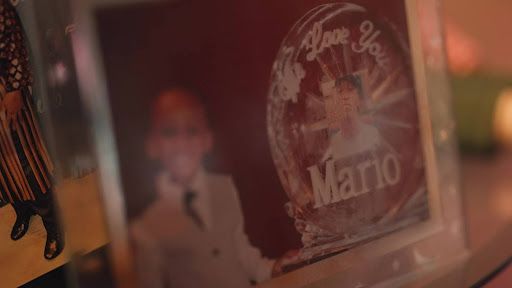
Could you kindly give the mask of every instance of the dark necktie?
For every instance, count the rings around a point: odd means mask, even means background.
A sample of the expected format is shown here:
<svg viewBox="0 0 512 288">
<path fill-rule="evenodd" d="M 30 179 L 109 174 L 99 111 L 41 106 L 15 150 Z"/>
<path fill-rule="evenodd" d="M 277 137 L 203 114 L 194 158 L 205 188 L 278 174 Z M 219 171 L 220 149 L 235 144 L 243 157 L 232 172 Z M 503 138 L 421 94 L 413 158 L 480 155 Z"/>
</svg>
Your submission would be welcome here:
<svg viewBox="0 0 512 288">
<path fill-rule="evenodd" d="M 204 229 L 204 224 L 200 216 L 197 212 L 193 205 L 195 199 L 196 199 L 197 195 L 194 191 L 190 190 L 186 190 L 185 193 L 184 200 L 185 212 L 196 224 L 200 229 Z"/>
</svg>

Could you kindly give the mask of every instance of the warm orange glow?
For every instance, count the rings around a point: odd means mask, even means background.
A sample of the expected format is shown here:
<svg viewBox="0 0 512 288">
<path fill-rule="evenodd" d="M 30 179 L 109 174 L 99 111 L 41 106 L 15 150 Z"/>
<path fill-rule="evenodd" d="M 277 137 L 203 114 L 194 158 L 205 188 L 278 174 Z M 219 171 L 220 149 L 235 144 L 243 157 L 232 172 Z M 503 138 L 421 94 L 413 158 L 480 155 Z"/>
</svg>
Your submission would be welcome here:
<svg viewBox="0 0 512 288">
<path fill-rule="evenodd" d="M 449 68 L 453 73 L 463 75 L 469 74 L 478 69 L 481 61 L 481 54 L 479 44 L 468 34 L 457 25 L 448 19 L 446 19 L 445 34 L 446 32 L 446 44 Z"/>
<path fill-rule="evenodd" d="M 494 124 L 495 134 L 498 141 L 502 144 L 507 147 L 512 148 L 512 87 L 503 91 L 498 98 L 496 105 L 494 120 Z"/>
</svg>

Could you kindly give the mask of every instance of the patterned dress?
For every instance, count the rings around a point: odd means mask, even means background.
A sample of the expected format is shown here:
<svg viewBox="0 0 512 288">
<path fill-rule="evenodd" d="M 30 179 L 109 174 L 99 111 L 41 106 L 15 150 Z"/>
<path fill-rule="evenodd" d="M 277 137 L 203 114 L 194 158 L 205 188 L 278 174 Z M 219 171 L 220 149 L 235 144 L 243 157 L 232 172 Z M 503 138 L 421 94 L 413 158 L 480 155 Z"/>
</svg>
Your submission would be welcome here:
<svg viewBox="0 0 512 288">
<path fill-rule="evenodd" d="M 0 82 L 0 93 L 3 100 L 7 92 L 20 91 L 22 95 L 23 105 L 15 120 L 8 122 L 4 108 L 0 106 L 0 201 L 12 203 L 22 201 L 37 201 L 48 196 L 52 186 L 52 177 L 53 165 L 47 152 L 33 107 L 32 90 L 31 86 L 33 82 L 28 50 L 25 43 L 24 33 L 19 16 L 9 0 L 0 0 Z"/>
</svg>

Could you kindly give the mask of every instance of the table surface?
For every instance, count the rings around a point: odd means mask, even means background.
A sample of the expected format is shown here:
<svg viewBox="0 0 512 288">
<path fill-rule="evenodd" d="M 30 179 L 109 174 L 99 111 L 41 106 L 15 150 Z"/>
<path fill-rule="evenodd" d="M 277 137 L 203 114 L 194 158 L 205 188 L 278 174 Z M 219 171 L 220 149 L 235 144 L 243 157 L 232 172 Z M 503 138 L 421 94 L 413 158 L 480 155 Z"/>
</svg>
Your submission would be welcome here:
<svg viewBox="0 0 512 288">
<path fill-rule="evenodd" d="M 444 276 L 432 283 L 429 287 L 470 287 L 492 274 L 512 255 L 512 247 L 509 243 L 512 236 L 512 152 L 483 156 L 462 156 L 461 161 L 462 187 L 466 220 L 466 229 L 470 254 L 467 260 L 447 270 Z M 484 287 L 491 288 L 512 287 L 512 268 L 506 266 L 501 270 L 497 272 Z M 42 246 L 42 242 L 36 247 Z"/>
</svg>

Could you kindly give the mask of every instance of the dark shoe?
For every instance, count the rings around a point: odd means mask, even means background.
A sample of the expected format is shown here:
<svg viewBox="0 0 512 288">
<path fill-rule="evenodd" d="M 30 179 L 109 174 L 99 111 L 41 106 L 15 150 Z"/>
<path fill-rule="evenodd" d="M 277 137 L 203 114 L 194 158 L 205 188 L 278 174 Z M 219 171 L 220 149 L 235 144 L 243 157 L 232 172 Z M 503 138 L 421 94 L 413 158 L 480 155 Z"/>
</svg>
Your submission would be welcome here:
<svg viewBox="0 0 512 288">
<path fill-rule="evenodd" d="M 46 194 L 50 196 L 44 201 L 39 201 L 35 210 L 42 218 L 43 224 L 46 230 L 47 236 L 44 252 L 44 258 L 48 260 L 54 259 L 60 255 L 64 248 L 64 234 L 60 231 L 59 219 L 55 213 L 54 204 L 51 199 L 50 194 Z"/>
<path fill-rule="evenodd" d="M 11 233 L 11 239 L 15 241 L 19 240 L 20 239 L 25 235 L 29 228 L 29 226 L 30 220 L 33 214 L 29 213 L 19 213 L 16 218 L 16 222 L 13 226 Z"/>
<path fill-rule="evenodd" d="M 48 232 L 47 234 L 47 238 L 45 247 L 44 254 L 45 259 L 50 260 L 54 259 L 55 258 L 60 255 L 63 250 L 65 245 L 64 240 L 61 234 L 59 233 L 52 233 Z"/>
</svg>

